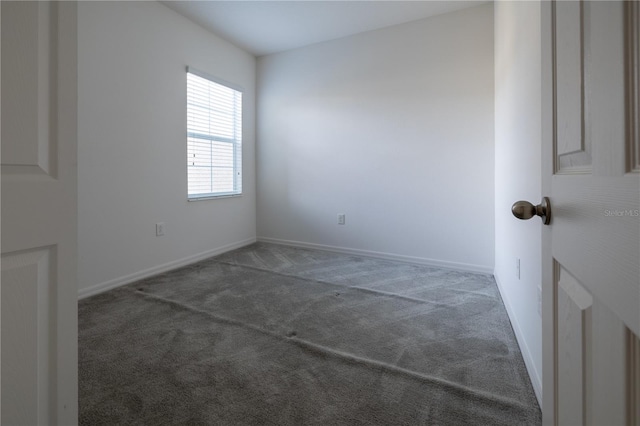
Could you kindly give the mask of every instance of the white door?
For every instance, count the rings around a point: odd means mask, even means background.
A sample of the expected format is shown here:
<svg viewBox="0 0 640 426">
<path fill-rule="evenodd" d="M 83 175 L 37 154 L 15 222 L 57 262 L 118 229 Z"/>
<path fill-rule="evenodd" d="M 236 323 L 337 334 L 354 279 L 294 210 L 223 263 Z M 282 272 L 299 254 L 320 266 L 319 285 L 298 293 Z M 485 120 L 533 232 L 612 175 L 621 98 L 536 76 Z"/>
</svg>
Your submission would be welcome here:
<svg viewBox="0 0 640 426">
<path fill-rule="evenodd" d="M 552 210 L 550 226 L 543 226 L 543 416 L 545 424 L 576 425 L 640 425 L 640 230 L 640 111 L 639 107 L 640 9 L 638 2 L 559 1 L 552 3 L 542 1 L 543 102 L 543 194 L 549 196 Z"/>
<path fill-rule="evenodd" d="M 77 208 L 76 197 L 77 69 L 76 4 L 69 2 L 2 2 L 0 6 L 1 20 L 1 263 L 0 305 L 1 329 L 1 397 L 0 420 L 3 425 L 77 424 L 77 293 L 76 272 Z"/>
</svg>

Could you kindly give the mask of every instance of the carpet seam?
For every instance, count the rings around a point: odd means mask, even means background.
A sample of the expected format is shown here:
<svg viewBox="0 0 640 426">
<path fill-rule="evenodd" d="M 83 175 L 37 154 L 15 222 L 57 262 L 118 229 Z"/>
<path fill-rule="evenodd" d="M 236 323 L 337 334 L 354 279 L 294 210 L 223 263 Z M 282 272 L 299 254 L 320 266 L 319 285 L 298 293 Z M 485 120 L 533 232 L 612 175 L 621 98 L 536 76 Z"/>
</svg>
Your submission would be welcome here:
<svg viewBox="0 0 640 426">
<path fill-rule="evenodd" d="M 512 399 L 474 389 L 452 382 L 382 362 L 340 351 L 293 336 L 285 336 L 242 321 L 217 315 L 171 299 L 130 288 L 128 290 L 133 294 L 182 308 L 186 310 L 204 315 L 218 322 L 251 330 L 283 341 L 292 343 L 298 346 L 305 347 L 340 359 L 363 364 L 369 367 L 375 367 L 380 370 L 384 370 L 441 386 L 457 392 L 462 392 L 477 398 L 515 408 L 526 412 L 531 411 L 529 407 Z"/>
<path fill-rule="evenodd" d="M 235 263 L 212 259 L 210 260 L 218 264 L 241 268 L 245 268 L 257 271 L 279 276 L 298 279 L 309 282 L 356 290 L 371 294 L 380 295 L 393 298 L 410 301 L 415 303 L 419 303 L 433 305 L 439 307 L 455 308 L 458 305 L 453 305 L 405 296 L 394 293 L 380 291 L 358 286 L 351 286 L 329 282 L 312 278 L 297 276 L 299 275 L 289 274 L 247 265 L 242 265 Z"/>
</svg>

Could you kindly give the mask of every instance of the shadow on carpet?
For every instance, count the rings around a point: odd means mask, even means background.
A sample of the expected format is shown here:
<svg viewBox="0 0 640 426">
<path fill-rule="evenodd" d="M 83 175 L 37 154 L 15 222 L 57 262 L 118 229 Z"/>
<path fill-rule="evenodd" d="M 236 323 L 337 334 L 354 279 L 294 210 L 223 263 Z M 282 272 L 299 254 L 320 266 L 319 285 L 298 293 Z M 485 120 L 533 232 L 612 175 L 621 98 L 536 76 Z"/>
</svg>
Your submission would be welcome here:
<svg viewBox="0 0 640 426">
<path fill-rule="evenodd" d="M 171 425 L 175 424 L 236 425 L 540 425 L 540 411 L 502 301 L 492 276 L 263 243 L 259 243 L 83 300 L 79 304 L 79 385 L 80 423 L 86 425 Z"/>
</svg>

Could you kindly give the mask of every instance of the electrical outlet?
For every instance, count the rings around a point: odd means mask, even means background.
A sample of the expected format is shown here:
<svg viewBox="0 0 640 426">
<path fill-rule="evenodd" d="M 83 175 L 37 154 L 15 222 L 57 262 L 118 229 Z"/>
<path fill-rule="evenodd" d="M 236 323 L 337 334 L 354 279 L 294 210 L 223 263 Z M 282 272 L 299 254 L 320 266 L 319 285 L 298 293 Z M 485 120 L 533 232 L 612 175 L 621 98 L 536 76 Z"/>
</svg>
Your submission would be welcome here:
<svg viewBox="0 0 640 426">
<path fill-rule="evenodd" d="M 542 315 L 541 306 L 542 302 L 541 287 L 537 287 L 537 311 L 540 316 Z"/>
<path fill-rule="evenodd" d="M 159 222 L 161 223 L 156 223 L 156 236 L 163 236 L 165 233 L 165 223 L 163 222 Z"/>
<path fill-rule="evenodd" d="M 346 220 L 345 214 L 338 214 L 338 224 L 341 225 L 345 225 L 345 218 Z"/>
<path fill-rule="evenodd" d="M 516 276 L 519 281 L 521 277 L 521 267 L 520 258 L 516 258 Z"/>
</svg>

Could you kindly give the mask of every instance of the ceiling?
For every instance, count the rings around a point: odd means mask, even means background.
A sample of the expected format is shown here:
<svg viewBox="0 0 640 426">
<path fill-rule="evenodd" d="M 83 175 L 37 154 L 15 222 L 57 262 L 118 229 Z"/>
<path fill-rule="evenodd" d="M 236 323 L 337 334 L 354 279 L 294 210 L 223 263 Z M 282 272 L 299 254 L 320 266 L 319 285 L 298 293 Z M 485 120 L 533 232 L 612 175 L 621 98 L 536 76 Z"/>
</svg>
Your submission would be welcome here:
<svg viewBox="0 0 640 426">
<path fill-rule="evenodd" d="M 366 0 L 350 1 L 239 1 L 162 1 L 163 4 L 225 39 L 257 56 L 275 53 L 325 41 L 421 19 L 481 4 L 487 2 L 478 0 L 466 1 L 459 0 L 447 1 L 370 1 Z"/>
</svg>

